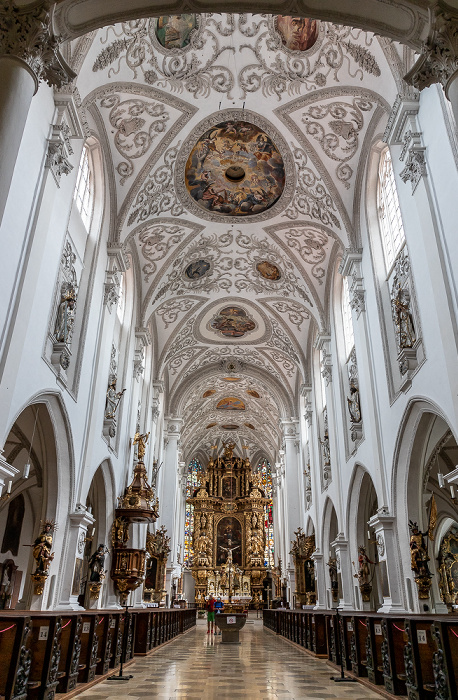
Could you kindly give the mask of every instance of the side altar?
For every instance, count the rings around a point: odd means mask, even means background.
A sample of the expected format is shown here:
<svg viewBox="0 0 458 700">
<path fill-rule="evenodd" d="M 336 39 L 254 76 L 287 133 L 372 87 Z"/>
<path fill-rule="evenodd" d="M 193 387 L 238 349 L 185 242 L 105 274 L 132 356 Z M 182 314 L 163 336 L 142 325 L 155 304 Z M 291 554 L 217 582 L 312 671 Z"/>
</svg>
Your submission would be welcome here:
<svg viewBox="0 0 458 700">
<path fill-rule="evenodd" d="M 243 459 L 234 455 L 234 443 L 224 444 L 222 456 L 209 460 L 206 472 L 200 474 L 199 485 L 188 502 L 194 506 L 193 559 L 191 570 L 195 581 L 195 595 L 197 606 L 202 607 L 207 596 L 211 594 L 227 599 L 233 606 L 240 600 L 246 607 L 248 603 L 257 608 L 262 604 L 263 582 L 267 572 L 264 562 L 265 536 L 264 519 L 264 506 L 270 500 L 265 497 L 260 474 L 253 473 L 249 459 Z"/>
</svg>

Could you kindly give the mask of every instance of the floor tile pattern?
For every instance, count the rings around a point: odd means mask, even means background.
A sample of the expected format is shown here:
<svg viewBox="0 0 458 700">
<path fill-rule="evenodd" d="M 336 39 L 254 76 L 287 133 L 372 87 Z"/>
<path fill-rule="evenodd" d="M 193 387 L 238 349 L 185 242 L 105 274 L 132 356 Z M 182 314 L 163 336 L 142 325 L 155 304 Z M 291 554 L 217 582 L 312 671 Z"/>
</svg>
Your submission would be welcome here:
<svg viewBox="0 0 458 700">
<path fill-rule="evenodd" d="M 281 638 L 277 637 L 263 629 L 262 620 L 249 620 L 240 634 L 241 646 L 220 645 L 221 636 L 207 635 L 205 621 L 198 621 L 197 627 L 147 657 L 139 658 L 125 670 L 134 676 L 130 681 L 124 682 L 105 681 L 76 696 L 96 700 L 140 700 L 144 698 L 167 700 L 239 700 L 271 700 L 278 698 L 285 700 L 325 699 L 332 698 L 359 700 L 368 700 L 382 697 L 358 683 L 335 683 L 329 679 L 333 672 L 323 660 L 315 659 Z"/>
</svg>

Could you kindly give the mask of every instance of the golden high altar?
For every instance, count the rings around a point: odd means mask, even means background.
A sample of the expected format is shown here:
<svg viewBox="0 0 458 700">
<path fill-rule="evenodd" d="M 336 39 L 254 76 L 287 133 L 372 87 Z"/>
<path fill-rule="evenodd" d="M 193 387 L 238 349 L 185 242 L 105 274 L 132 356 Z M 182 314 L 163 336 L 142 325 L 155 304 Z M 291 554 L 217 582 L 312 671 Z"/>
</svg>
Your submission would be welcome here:
<svg viewBox="0 0 458 700">
<path fill-rule="evenodd" d="M 263 582 L 267 572 L 264 562 L 265 534 L 264 523 L 264 506 L 268 501 L 263 490 L 260 475 L 252 472 L 250 461 L 233 455 L 234 443 L 224 444 L 223 455 L 209 460 L 206 472 L 200 475 L 200 484 L 188 500 L 194 507 L 193 557 L 192 574 L 195 580 L 195 595 L 198 606 L 202 606 L 209 593 L 226 597 L 234 604 L 238 601 L 244 605 L 261 606 Z"/>
</svg>

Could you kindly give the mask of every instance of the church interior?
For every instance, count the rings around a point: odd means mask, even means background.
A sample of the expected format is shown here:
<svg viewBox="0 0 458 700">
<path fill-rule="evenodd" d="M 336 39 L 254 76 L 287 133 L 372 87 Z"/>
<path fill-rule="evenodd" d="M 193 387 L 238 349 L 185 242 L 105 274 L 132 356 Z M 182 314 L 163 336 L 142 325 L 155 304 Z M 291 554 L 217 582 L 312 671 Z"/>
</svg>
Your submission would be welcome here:
<svg viewBox="0 0 458 700">
<path fill-rule="evenodd" d="M 0 654 L 0 697 L 7 700 L 122 697 L 197 698 L 355 697 L 368 698 L 403 696 L 413 700 L 451 700 L 458 696 L 458 237 L 456 233 L 458 180 L 458 0 L 312 0 L 283 5 L 262 0 L 255 15 L 247 1 L 214 2 L 160 3 L 149 0 L 38 0 L 34 3 L 0 0 L 0 238 L 6 262 L 0 280 Z"/>
</svg>

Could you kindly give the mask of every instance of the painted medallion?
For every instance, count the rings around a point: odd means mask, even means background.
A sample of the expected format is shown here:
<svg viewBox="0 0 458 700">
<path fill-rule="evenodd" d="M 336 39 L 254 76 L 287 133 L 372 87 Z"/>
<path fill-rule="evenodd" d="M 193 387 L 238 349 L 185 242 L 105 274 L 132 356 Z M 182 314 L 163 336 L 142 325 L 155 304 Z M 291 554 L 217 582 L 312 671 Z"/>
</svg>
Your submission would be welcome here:
<svg viewBox="0 0 458 700">
<path fill-rule="evenodd" d="M 304 52 L 313 47 L 318 37 L 318 24 L 316 20 L 306 18 L 278 15 L 276 21 L 277 30 L 281 37 L 283 45 L 287 48 L 291 50 Z"/>
<path fill-rule="evenodd" d="M 260 395 L 257 391 L 249 389 L 248 391 L 247 389 L 247 394 L 253 397 L 258 399 L 262 397 Z"/>
<path fill-rule="evenodd" d="M 232 216 L 247 216 L 260 213 L 271 207 L 279 198 L 285 186 L 285 172 L 283 160 L 277 148 L 268 135 L 255 125 L 242 121 L 226 121 L 216 125 L 204 133 L 193 148 L 186 164 L 185 173 L 186 186 L 190 194 L 200 207 L 209 211 Z"/>
<path fill-rule="evenodd" d="M 216 393 L 216 390 L 208 390 L 203 393 L 203 398 L 207 398 L 207 397 L 211 396 Z"/>
<path fill-rule="evenodd" d="M 240 381 L 240 378 L 232 377 L 224 377 L 223 380 L 229 382 L 236 382 Z"/>
<path fill-rule="evenodd" d="M 240 427 L 238 425 L 234 424 L 225 424 L 220 427 L 224 430 L 231 431 L 236 430 Z"/>
<path fill-rule="evenodd" d="M 250 318 L 244 309 L 236 306 L 229 306 L 220 310 L 218 314 L 214 316 L 209 325 L 213 330 L 218 331 L 225 337 L 240 338 L 249 332 L 255 329 L 256 325 L 254 321 Z"/>
<path fill-rule="evenodd" d="M 206 428 L 207 429 L 209 429 L 217 425 L 217 423 L 211 423 L 207 425 Z"/>
<path fill-rule="evenodd" d="M 244 425 L 252 430 L 255 430 L 255 426 L 253 424 L 249 423 L 245 423 Z"/>
<path fill-rule="evenodd" d="M 160 44 L 167 49 L 181 49 L 187 46 L 190 41 L 190 34 L 196 27 L 196 14 L 183 14 L 181 15 L 160 16 L 157 21 L 156 28 L 156 36 Z"/>
<path fill-rule="evenodd" d="M 245 406 L 244 402 L 240 399 L 235 397 L 227 397 L 220 400 L 215 408 L 225 410 L 245 410 Z"/>
<path fill-rule="evenodd" d="M 256 269 L 261 276 L 265 279 L 272 281 L 278 281 L 281 277 L 281 273 L 278 267 L 274 264 L 268 261 L 264 260 L 257 263 L 256 265 Z"/>
<path fill-rule="evenodd" d="M 185 275 L 188 279 L 193 280 L 200 279 L 207 273 L 210 268 L 210 262 L 200 259 L 189 264 L 185 271 Z"/>
</svg>

